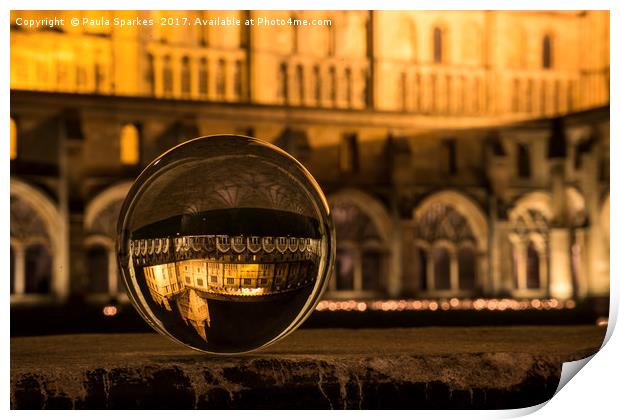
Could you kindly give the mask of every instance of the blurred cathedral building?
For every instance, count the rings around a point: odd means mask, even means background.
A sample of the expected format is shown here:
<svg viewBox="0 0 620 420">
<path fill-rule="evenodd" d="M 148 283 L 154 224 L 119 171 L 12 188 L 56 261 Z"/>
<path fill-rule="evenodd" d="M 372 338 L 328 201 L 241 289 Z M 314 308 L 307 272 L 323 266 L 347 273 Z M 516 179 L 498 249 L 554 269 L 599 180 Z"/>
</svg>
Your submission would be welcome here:
<svg viewBox="0 0 620 420">
<path fill-rule="evenodd" d="M 276 144 L 300 160 L 316 178 L 328 198 L 337 234 L 337 264 L 326 295 L 333 299 L 423 297 L 514 297 L 572 299 L 606 298 L 609 294 L 609 13 L 605 11 L 44 11 L 11 13 L 11 119 L 10 123 L 11 179 L 11 304 L 16 305 L 62 302 L 74 297 L 101 302 L 123 294 L 115 257 L 116 222 L 120 207 L 135 176 L 158 155 L 183 141 L 200 136 L 227 133 L 248 135 Z M 54 17 L 98 19 L 153 19 L 153 26 L 84 25 L 33 29 L 18 24 L 18 18 Z M 233 16 L 241 20 L 241 26 L 173 25 L 180 18 L 208 20 Z M 291 26 L 245 26 L 245 20 L 263 17 L 291 20 Z"/>
</svg>

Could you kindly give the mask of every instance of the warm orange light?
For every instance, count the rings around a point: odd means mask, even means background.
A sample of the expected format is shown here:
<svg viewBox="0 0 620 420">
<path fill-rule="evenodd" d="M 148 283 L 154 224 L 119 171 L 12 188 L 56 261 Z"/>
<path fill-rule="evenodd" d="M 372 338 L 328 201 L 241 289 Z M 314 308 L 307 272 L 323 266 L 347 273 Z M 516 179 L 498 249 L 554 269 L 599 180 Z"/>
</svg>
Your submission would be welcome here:
<svg viewBox="0 0 620 420">
<path fill-rule="evenodd" d="M 108 305 L 103 308 L 103 315 L 109 317 L 117 315 L 118 311 L 117 307 L 113 305 Z"/>
<path fill-rule="evenodd" d="M 139 157 L 140 153 L 139 148 L 139 134 L 135 125 L 131 124 L 126 124 L 121 128 L 120 143 L 120 159 L 123 164 L 130 165 L 134 165 L 139 163 Z"/>
<path fill-rule="evenodd" d="M 10 159 L 13 160 L 17 158 L 18 149 L 17 148 L 17 126 L 15 121 L 12 117 L 10 120 Z"/>
</svg>

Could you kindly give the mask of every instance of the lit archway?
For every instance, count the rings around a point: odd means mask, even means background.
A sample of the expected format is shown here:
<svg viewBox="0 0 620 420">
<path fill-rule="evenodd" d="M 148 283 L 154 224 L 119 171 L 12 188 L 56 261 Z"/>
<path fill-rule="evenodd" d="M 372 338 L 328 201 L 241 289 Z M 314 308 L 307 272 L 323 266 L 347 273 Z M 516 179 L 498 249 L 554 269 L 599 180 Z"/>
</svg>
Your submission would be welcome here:
<svg viewBox="0 0 620 420">
<path fill-rule="evenodd" d="M 344 190 L 333 195 L 328 198 L 336 231 L 336 269 L 329 288 L 331 295 L 337 297 L 354 297 L 378 295 L 384 294 L 389 288 L 388 283 L 390 276 L 392 226 L 390 219 L 382 204 L 366 193 L 356 190 Z"/>
<path fill-rule="evenodd" d="M 86 261 L 87 286 L 86 290 L 92 297 L 106 299 L 110 297 L 122 296 L 122 286 L 116 262 L 115 245 L 116 225 L 122 204 L 131 186 L 131 182 L 124 182 L 108 188 L 91 200 L 86 207 L 84 219 Z"/>
<path fill-rule="evenodd" d="M 11 246 L 15 266 L 12 270 L 13 283 L 11 301 L 15 302 L 52 295 L 61 300 L 67 297 L 69 290 L 68 278 L 67 229 L 66 222 L 53 202 L 39 189 L 16 178 L 11 178 L 10 183 L 11 209 Z"/>
<path fill-rule="evenodd" d="M 536 191 L 526 194 L 518 199 L 508 213 L 508 217 L 510 225 L 510 232 L 508 237 L 512 251 L 513 294 L 517 296 L 539 296 L 546 295 L 549 283 L 550 249 L 549 245 L 550 237 L 550 223 L 553 218 L 552 199 L 550 194 L 542 191 Z"/>
<path fill-rule="evenodd" d="M 405 255 L 404 260 L 415 266 L 413 271 L 418 278 L 412 280 L 417 284 L 414 289 L 422 293 L 444 296 L 473 295 L 483 290 L 486 284 L 488 233 L 488 227 L 485 215 L 476 203 L 466 196 L 456 191 L 446 190 L 432 194 L 424 199 L 415 209 L 413 215 L 413 241 L 409 256 Z"/>
</svg>

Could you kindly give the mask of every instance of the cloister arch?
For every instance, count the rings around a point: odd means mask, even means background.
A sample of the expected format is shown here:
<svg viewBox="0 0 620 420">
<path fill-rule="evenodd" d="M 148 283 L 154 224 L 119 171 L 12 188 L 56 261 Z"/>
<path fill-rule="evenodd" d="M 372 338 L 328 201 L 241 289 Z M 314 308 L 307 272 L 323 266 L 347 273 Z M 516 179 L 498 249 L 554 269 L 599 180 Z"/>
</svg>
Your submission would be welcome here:
<svg viewBox="0 0 620 420">
<path fill-rule="evenodd" d="M 336 269 L 329 288 L 330 294 L 334 296 L 360 297 L 384 294 L 388 290 L 391 271 L 392 246 L 392 225 L 391 220 L 384 206 L 373 197 L 359 190 L 347 189 L 338 192 L 328 197 L 336 232 Z"/>
<path fill-rule="evenodd" d="M 112 186 L 101 192 L 89 202 L 85 209 L 84 220 L 86 259 L 88 281 L 87 292 L 92 295 L 104 298 L 121 296 L 122 285 L 117 268 L 115 247 L 116 225 L 121 206 L 131 186 L 131 182 L 123 182 Z"/>
<path fill-rule="evenodd" d="M 511 251 L 513 282 L 513 294 L 517 296 L 546 294 L 549 285 L 550 263 L 550 224 L 553 218 L 552 197 L 548 192 L 534 191 L 520 197 L 509 211 L 508 216 L 510 227 L 509 239 Z"/>
<path fill-rule="evenodd" d="M 67 297 L 69 290 L 67 242 L 67 228 L 66 221 L 57 207 L 47 195 L 38 188 L 12 176 L 10 180 L 11 212 L 11 235 L 10 242 L 14 267 L 12 269 L 12 290 L 11 301 L 18 301 L 44 297 L 52 294 L 61 300 Z M 27 275 L 38 277 L 37 285 L 30 287 Z"/>
<path fill-rule="evenodd" d="M 486 286 L 488 266 L 488 226 L 486 217 L 478 205 L 464 194 L 451 190 L 445 190 L 431 194 L 420 202 L 413 212 L 413 234 L 412 249 L 404 251 L 409 254 L 410 262 L 415 266 L 414 271 L 416 277 L 417 289 L 420 293 L 442 296 L 458 296 L 473 295 L 483 290 Z"/>
</svg>

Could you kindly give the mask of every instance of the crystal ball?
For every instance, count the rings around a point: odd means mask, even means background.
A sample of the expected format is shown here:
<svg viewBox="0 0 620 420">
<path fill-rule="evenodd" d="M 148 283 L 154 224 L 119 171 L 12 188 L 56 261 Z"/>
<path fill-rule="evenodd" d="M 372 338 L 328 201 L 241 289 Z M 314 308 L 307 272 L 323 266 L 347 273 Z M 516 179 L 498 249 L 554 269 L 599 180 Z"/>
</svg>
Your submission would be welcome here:
<svg viewBox="0 0 620 420">
<path fill-rule="evenodd" d="M 200 351 L 222 354 L 241 353 L 263 348 L 291 333 L 311 314 L 326 286 L 334 265 L 335 236 L 327 201 L 318 184 L 301 163 L 274 145 L 253 138 L 233 135 L 200 137 L 174 147 L 150 163 L 134 182 L 122 206 L 117 227 L 117 246 L 118 260 L 128 296 L 138 312 L 154 329 L 177 342 Z"/>
</svg>

